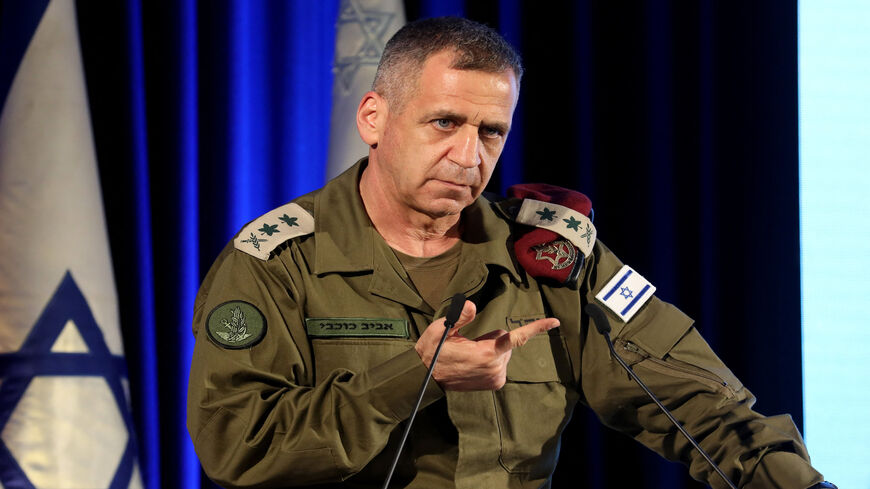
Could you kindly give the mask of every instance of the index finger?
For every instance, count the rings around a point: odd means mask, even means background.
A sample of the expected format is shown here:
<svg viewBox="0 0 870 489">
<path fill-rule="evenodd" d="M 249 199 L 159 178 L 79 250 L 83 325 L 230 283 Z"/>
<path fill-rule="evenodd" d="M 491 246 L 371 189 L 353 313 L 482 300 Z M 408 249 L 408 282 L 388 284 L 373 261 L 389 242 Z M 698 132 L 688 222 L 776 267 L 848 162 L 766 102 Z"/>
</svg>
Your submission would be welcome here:
<svg viewBox="0 0 870 489">
<path fill-rule="evenodd" d="M 559 319 L 554 318 L 547 318 L 534 321 L 528 324 L 513 330 L 508 333 L 496 339 L 496 350 L 500 353 L 504 353 L 517 347 L 521 346 L 533 337 L 539 334 L 550 330 L 560 325 Z"/>
</svg>

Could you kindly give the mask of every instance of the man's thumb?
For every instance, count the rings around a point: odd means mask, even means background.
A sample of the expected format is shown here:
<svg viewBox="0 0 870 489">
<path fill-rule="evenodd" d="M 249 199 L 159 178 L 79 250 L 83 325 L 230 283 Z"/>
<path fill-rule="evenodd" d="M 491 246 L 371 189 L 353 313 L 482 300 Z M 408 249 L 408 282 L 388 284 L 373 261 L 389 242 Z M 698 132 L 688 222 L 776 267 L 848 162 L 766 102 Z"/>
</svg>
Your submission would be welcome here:
<svg viewBox="0 0 870 489">
<path fill-rule="evenodd" d="M 475 318 L 476 314 L 476 307 L 474 303 L 470 301 L 466 300 L 463 306 L 462 311 L 458 319 L 455 324 L 455 328 L 460 328 L 469 323 Z"/>
</svg>

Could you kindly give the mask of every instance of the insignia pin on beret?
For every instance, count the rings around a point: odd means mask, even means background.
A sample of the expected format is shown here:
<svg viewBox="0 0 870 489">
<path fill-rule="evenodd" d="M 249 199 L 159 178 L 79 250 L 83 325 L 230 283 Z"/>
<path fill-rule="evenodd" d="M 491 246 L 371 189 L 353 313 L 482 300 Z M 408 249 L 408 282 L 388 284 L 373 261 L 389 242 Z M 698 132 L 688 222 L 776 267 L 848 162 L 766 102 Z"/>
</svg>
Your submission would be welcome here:
<svg viewBox="0 0 870 489">
<path fill-rule="evenodd" d="M 561 284 L 569 284 L 576 281 L 588 255 L 592 252 L 596 237 L 596 231 L 589 216 L 592 210 L 591 201 L 582 193 L 549 184 L 523 184 L 511 186 L 508 190 L 508 197 L 524 199 L 516 219 L 518 223 L 536 227 L 515 241 L 514 251 L 521 266 L 532 276 L 539 279 L 549 279 Z"/>
</svg>

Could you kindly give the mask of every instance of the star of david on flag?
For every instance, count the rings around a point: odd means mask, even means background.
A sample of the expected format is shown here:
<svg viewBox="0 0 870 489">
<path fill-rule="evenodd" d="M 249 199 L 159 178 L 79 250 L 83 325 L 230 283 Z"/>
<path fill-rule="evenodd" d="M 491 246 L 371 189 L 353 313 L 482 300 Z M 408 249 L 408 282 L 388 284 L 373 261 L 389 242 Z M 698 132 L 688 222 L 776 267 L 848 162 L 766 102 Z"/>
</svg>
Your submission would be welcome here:
<svg viewBox="0 0 870 489">
<path fill-rule="evenodd" d="M 326 177 L 333 178 L 352 165 L 360 158 L 368 155 L 368 147 L 360 138 L 356 124 L 356 111 L 362 97 L 371 88 L 377 66 L 387 41 L 405 22 L 404 5 L 401 0 L 341 0 L 336 26 L 335 56 L 333 67 L 334 76 L 329 151 Z"/>
<path fill-rule="evenodd" d="M 656 289 L 653 285 L 629 266 L 624 265 L 596 295 L 596 299 L 618 316 L 624 322 L 628 322 L 653 295 Z"/>
<path fill-rule="evenodd" d="M 74 0 L 30 0 L 4 3 L 0 25 L 0 233 L 0 373 L 0 487 L 26 489 L 139 489 L 141 485 L 115 290 L 80 52 Z M 46 233 L 46 218 L 51 217 L 51 233 Z"/>
</svg>

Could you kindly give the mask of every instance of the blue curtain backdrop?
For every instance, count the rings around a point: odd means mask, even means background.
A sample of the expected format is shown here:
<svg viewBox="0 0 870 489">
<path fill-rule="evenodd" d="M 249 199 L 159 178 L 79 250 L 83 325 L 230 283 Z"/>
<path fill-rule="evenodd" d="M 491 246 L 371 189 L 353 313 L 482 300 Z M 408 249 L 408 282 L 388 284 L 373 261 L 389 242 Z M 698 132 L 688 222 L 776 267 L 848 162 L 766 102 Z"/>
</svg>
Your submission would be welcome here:
<svg viewBox="0 0 870 489">
<path fill-rule="evenodd" d="M 658 294 L 690 314 L 718 353 L 760 400 L 756 408 L 767 414 L 790 412 L 801 426 L 800 310 L 798 220 L 796 2 L 637 2 L 560 2 L 405 0 L 407 19 L 448 14 L 468 16 L 497 28 L 521 50 L 527 66 L 513 132 L 489 190 L 498 192 L 519 181 L 542 181 L 579 189 L 592 197 L 600 239 L 658 286 Z M 212 487 L 201 474 L 185 428 L 185 396 L 192 337 L 190 330 L 192 301 L 202 277 L 221 248 L 246 221 L 324 183 L 329 128 L 334 26 L 340 0 L 125 2 L 77 2 L 78 19 L 120 303 L 143 472 L 148 489 Z M 626 437 L 603 429 L 588 409 L 580 407 L 566 433 L 554 487 L 698 487 L 682 467 L 662 461 Z"/>
</svg>

